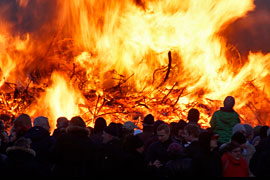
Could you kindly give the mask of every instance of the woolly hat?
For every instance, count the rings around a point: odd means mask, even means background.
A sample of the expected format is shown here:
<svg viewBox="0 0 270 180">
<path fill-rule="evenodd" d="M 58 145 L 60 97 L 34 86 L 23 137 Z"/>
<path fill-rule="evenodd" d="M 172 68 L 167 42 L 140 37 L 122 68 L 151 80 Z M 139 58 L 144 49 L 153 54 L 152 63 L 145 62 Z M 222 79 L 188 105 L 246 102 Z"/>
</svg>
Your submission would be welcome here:
<svg viewBox="0 0 270 180">
<path fill-rule="evenodd" d="M 244 132 L 246 135 L 246 130 L 244 126 L 242 124 L 238 123 L 232 128 L 232 135 L 239 131 L 242 132 Z"/>
<path fill-rule="evenodd" d="M 125 130 L 131 131 L 135 129 L 136 128 L 138 127 L 133 123 L 134 122 L 128 121 L 126 122 L 125 122 L 122 128 L 127 129 Z"/>
<path fill-rule="evenodd" d="M 149 125 L 147 126 L 152 125 L 154 124 L 154 116 L 151 114 L 147 114 L 149 115 L 145 116 L 144 120 L 142 121 L 144 126 L 147 125 L 145 126 Z"/>
<path fill-rule="evenodd" d="M 227 96 L 224 101 L 224 107 L 228 109 L 233 108 L 233 107 L 235 103 L 235 99 L 231 96 Z"/>
<path fill-rule="evenodd" d="M 82 118 L 79 116 L 74 116 L 76 117 L 72 117 L 72 119 L 70 121 L 70 126 L 73 126 L 86 127 L 86 125 Z"/>
<path fill-rule="evenodd" d="M 243 124 L 243 125 L 246 130 L 246 135 L 248 136 L 252 134 L 253 133 L 253 129 L 252 126 L 251 126 L 248 124 Z"/>
<path fill-rule="evenodd" d="M 43 116 L 40 116 L 34 119 L 34 126 L 38 126 L 43 128 L 49 131 L 50 127 L 48 120 L 48 118 Z"/>
</svg>

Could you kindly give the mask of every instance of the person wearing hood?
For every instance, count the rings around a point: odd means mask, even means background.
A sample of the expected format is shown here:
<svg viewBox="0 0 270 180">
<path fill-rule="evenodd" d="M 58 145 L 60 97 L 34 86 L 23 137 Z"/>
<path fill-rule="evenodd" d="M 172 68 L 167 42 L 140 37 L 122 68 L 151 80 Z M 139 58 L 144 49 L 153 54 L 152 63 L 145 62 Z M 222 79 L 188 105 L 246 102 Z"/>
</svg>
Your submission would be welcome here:
<svg viewBox="0 0 270 180">
<path fill-rule="evenodd" d="M 232 128 L 238 123 L 240 123 L 240 121 L 238 113 L 234 111 L 233 106 L 234 108 L 235 103 L 235 99 L 231 96 L 227 96 L 224 101 L 224 107 L 221 107 L 220 110 L 219 110 L 215 112 L 214 113 L 210 121 L 211 128 L 213 129 L 214 133 L 218 134 L 219 136 L 219 140 L 218 138 L 219 145 L 223 144 L 224 143 L 228 143 L 232 135 Z"/>
<path fill-rule="evenodd" d="M 192 160 L 191 167 L 193 176 L 208 177 L 222 177 L 222 162 L 218 152 L 218 147 L 217 143 L 218 135 L 210 131 L 205 131 L 207 132 L 202 132 L 199 137 L 199 151 Z"/>
<path fill-rule="evenodd" d="M 71 178 L 78 177 L 89 177 L 95 173 L 95 163 L 96 151 L 93 143 L 88 136 L 89 135 L 89 131 L 83 119 L 79 116 L 75 116 L 70 120 L 69 125 L 66 129 L 66 133 L 59 136 L 56 140 L 55 146 L 52 151 L 51 159 L 54 164 L 54 167 L 51 174 L 55 177 L 67 177 Z"/>
<path fill-rule="evenodd" d="M 31 147 L 31 140 L 23 137 L 21 137 L 16 140 L 12 146 L 8 147 L 6 151 L 7 155 L 7 158 L 4 163 L 3 170 L 1 174 L 1 176 L 5 177 L 14 178 L 20 178 L 24 177 L 33 178 L 44 177 L 48 176 L 47 171 L 44 171 L 43 167 L 41 165 L 37 160 L 35 157 L 36 157 L 36 153 Z"/>
<path fill-rule="evenodd" d="M 52 165 L 49 160 L 50 159 L 50 155 L 51 149 L 55 143 L 55 139 L 51 136 L 49 131 L 50 129 L 48 118 L 43 116 L 38 116 L 40 117 L 35 118 L 33 124 L 34 126 L 27 131 L 24 136 L 25 138 L 29 138 L 32 142 L 31 144 L 31 148 L 36 152 L 36 158 L 40 163 L 43 167 L 44 170 L 47 170 L 47 174 L 50 175 L 50 170 L 52 166 Z"/>
<path fill-rule="evenodd" d="M 222 176 L 225 177 L 249 177 L 249 170 L 247 162 L 243 159 L 241 154 L 242 152 L 240 145 L 236 142 L 232 141 L 232 142 L 226 145 L 226 151 L 222 156 L 221 161 L 222 159 Z"/>
</svg>

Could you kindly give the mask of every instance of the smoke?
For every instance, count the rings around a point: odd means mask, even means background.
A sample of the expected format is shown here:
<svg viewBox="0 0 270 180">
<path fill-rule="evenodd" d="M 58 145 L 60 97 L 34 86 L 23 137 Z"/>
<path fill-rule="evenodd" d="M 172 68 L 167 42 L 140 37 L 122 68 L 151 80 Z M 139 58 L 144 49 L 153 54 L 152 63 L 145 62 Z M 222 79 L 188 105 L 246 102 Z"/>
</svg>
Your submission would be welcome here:
<svg viewBox="0 0 270 180">
<path fill-rule="evenodd" d="M 41 0 L 0 0 L 0 20 L 8 22 L 13 25 L 12 32 L 15 33 L 30 33 L 38 31 L 42 26 L 46 24 L 50 24 L 49 22 L 57 15 L 55 14 L 57 5 L 56 4 L 57 1 L 51 0 L 45 0 L 47 1 Z"/>
<path fill-rule="evenodd" d="M 226 29 L 225 36 L 228 42 L 229 43 L 234 45 L 239 51 L 242 56 L 246 57 L 250 51 L 255 52 L 260 51 L 264 53 L 270 53 L 270 0 L 255 0 L 256 9 L 253 11 L 248 13 L 246 17 L 241 18 L 232 24 Z"/>
</svg>

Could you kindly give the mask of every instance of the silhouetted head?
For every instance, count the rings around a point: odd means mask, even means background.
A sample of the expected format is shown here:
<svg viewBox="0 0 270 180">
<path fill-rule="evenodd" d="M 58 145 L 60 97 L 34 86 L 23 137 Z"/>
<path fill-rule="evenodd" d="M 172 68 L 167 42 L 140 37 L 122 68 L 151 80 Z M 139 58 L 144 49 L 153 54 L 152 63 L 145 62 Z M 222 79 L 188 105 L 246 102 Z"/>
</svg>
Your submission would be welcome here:
<svg viewBox="0 0 270 180">
<path fill-rule="evenodd" d="M 107 128 L 107 125 L 106 120 L 102 117 L 98 117 L 95 122 L 94 129 L 94 133 L 98 133 L 103 131 L 106 126 Z"/>
<path fill-rule="evenodd" d="M 59 117 L 57 120 L 57 125 L 56 123 L 57 128 L 66 128 L 69 124 L 69 122 L 67 118 L 65 117 Z"/>
<path fill-rule="evenodd" d="M 235 100 L 234 97 L 230 96 L 227 96 L 224 101 L 223 104 L 224 104 L 224 108 L 228 109 L 232 109 L 233 108 L 235 104 Z"/>
<path fill-rule="evenodd" d="M 82 118 L 79 116 L 74 116 L 76 117 L 72 117 L 72 119 L 70 121 L 69 125 L 72 126 L 86 127 L 86 125 Z"/>
<path fill-rule="evenodd" d="M 189 110 L 187 119 L 188 119 L 189 122 L 196 123 L 196 125 L 199 120 L 200 113 L 197 109 L 193 108 Z"/>
</svg>

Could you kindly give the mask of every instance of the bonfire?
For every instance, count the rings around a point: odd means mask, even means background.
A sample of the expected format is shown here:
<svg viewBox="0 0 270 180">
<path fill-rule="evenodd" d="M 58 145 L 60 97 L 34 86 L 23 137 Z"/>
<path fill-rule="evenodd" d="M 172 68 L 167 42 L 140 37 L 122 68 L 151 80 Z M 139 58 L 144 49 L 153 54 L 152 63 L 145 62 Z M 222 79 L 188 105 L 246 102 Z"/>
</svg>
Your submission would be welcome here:
<svg viewBox="0 0 270 180">
<path fill-rule="evenodd" d="M 58 0 L 52 1 L 38 0 L 34 2 L 27 0 L 18 0 L 0 4 L 0 111 L 7 125 L 17 116 L 21 113 L 27 113 L 33 118 L 42 115 L 48 117 L 53 128 L 55 128 L 57 118 L 63 116 L 70 118 L 79 114 L 89 126 L 93 126 L 94 120 L 98 117 L 103 117 L 109 122 L 119 122 L 132 121 L 140 127 L 142 118 L 149 113 L 153 114 L 156 118 L 168 122 L 177 122 L 182 119 L 186 121 L 187 112 L 191 108 L 197 108 L 200 112 L 200 119 L 199 123 L 203 128 L 207 128 L 213 112 L 223 105 L 224 98 L 229 95 L 235 96 L 236 101 L 235 110 L 239 112 L 242 123 L 248 123 L 254 126 L 258 124 L 270 125 L 268 121 L 270 103 L 269 99 L 270 77 L 270 53 L 256 52 L 250 51 L 247 56 L 243 56 L 234 44 L 230 44 L 223 34 L 231 24 L 256 9 L 254 0 L 180 0 Z M 14 7 L 18 8 L 14 14 Z"/>
</svg>

